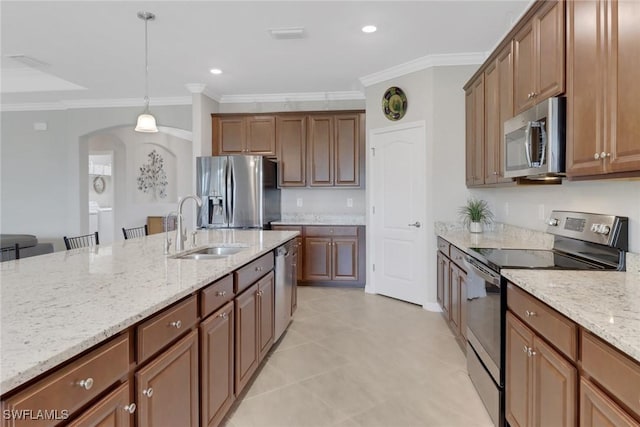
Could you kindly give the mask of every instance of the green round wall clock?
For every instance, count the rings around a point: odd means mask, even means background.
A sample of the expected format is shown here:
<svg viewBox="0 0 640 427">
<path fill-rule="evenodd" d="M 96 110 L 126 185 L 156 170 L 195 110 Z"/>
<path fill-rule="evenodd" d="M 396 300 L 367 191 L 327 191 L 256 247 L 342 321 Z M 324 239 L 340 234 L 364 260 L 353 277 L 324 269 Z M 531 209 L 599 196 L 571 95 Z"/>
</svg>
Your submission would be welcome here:
<svg viewBox="0 0 640 427">
<path fill-rule="evenodd" d="M 396 121 L 404 117 L 407 109 L 407 99 L 405 93 L 399 87 L 390 87 L 384 94 L 382 101 L 382 106 L 384 114 L 389 120 Z"/>
</svg>

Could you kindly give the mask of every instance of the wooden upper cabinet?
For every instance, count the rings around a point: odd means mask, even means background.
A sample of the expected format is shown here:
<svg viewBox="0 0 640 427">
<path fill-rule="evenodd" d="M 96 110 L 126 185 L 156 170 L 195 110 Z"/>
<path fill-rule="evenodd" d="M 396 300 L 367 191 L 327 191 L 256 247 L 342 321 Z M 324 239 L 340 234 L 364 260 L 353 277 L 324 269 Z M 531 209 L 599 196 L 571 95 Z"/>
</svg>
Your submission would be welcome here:
<svg viewBox="0 0 640 427">
<path fill-rule="evenodd" d="M 335 178 L 334 182 L 335 186 L 359 186 L 360 159 L 361 141 L 361 119 L 362 115 L 356 114 L 335 115 L 335 125 L 336 129 L 335 144 L 335 165 L 334 172 Z"/>
<path fill-rule="evenodd" d="M 513 73 L 512 46 L 510 42 L 500 52 L 496 58 L 487 68 L 484 73 L 485 83 L 485 117 L 484 184 L 491 184 L 511 182 L 512 178 L 504 178 L 504 158 L 503 129 L 504 122 L 513 116 Z"/>
<path fill-rule="evenodd" d="M 636 176 L 640 169 L 640 122 L 637 118 L 640 114 L 640 86 L 637 81 L 640 53 L 640 27 L 637 23 L 640 18 L 640 3 L 632 1 L 571 1 L 567 6 L 567 150 L 567 175 L 572 176 L 594 176 L 611 173 L 630 173 Z"/>
<path fill-rule="evenodd" d="M 311 115 L 309 118 L 308 139 L 309 173 L 309 182 L 310 186 L 332 186 L 334 182 L 334 164 L 333 160 L 334 144 L 334 117 L 331 115 Z"/>
<path fill-rule="evenodd" d="M 484 122 L 485 118 L 484 93 L 484 76 L 480 75 L 473 83 L 466 93 L 466 173 L 466 183 L 468 187 L 480 185 L 484 184 Z"/>
<path fill-rule="evenodd" d="M 540 2 L 541 6 L 534 15 L 514 36 L 514 96 L 516 113 L 519 113 L 549 97 L 564 93 L 565 67 L 565 4 L 564 0 Z"/>
<path fill-rule="evenodd" d="M 306 142 L 307 138 L 306 127 L 306 116 L 303 115 L 299 116 L 282 115 L 277 117 L 276 122 L 277 155 L 279 162 L 278 178 L 280 187 L 302 187 L 306 186 Z"/>
<path fill-rule="evenodd" d="M 213 144 L 212 151 L 214 155 L 253 155 L 276 156 L 275 116 L 271 115 L 255 115 L 250 116 L 242 115 L 236 116 L 212 116 L 212 128 Z"/>
</svg>

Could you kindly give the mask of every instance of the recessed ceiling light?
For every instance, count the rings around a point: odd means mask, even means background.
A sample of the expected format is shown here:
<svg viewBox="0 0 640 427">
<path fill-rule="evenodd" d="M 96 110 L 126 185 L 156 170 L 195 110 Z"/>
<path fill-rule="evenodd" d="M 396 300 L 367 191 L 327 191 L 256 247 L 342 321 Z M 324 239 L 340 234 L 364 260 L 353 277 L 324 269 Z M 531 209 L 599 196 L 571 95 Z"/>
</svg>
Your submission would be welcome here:
<svg viewBox="0 0 640 427">
<path fill-rule="evenodd" d="M 305 37 L 305 29 L 302 27 L 288 27 L 286 28 L 273 28 L 267 30 L 271 36 L 275 39 L 300 39 Z"/>
<path fill-rule="evenodd" d="M 216 75 L 222 74 L 222 70 L 220 69 L 214 68 L 210 70 L 210 73 Z"/>
<path fill-rule="evenodd" d="M 367 25 L 363 27 L 362 30 L 365 33 L 372 33 L 376 31 L 377 30 L 376 26 L 372 25 Z"/>
</svg>

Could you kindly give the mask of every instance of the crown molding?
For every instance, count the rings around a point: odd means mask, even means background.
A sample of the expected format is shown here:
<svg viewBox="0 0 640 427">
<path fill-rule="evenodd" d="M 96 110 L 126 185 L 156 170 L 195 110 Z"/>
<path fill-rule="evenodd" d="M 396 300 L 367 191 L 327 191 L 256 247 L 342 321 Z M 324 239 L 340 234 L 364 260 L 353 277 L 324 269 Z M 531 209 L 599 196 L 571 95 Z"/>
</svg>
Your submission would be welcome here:
<svg viewBox="0 0 640 427">
<path fill-rule="evenodd" d="M 206 88 L 206 84 L 194 83 L 187 83 L 189 84 L 185 84 L 185 88 L 191 93 L 193 94 L 198 93 L 203 93 Z"/>
<path fill-rule="evenodd" d="M 127 98 L 123 99 L 63 100 L 59 102 L 45 103 L 1 104 L 0 111 L 49 111 L 74 109 L 97 108 L 132 107 L 144 107 L 144 101 L 138 98 Z M 192 98 L 190 97 L 177 97 L 155 98 L 151 100 L 150 106 L 192 105 Z"/>
<path fill-rule="evenodd" d="M 221 96 L 219 101 L 221 104 L 232 103 L 245 103 L 268 102 L 290 102 L 313 101 L 357 100 L 364 100 L 365 96 L 363 92 L 357 91 L 341 91 L 337 92 L 313 92 L 264 94 L 230 95 L 225 95 Z"/>
<path fill-rule="evenodd" d="M 488 56 L 489 52 L 473 52 L 469 53 L 430 55 L 415 59 L 360 78 L 360 82 L 366 87 L 414 72 L 438 66 L 473 65 L 482 64 Z"/>
</svg>

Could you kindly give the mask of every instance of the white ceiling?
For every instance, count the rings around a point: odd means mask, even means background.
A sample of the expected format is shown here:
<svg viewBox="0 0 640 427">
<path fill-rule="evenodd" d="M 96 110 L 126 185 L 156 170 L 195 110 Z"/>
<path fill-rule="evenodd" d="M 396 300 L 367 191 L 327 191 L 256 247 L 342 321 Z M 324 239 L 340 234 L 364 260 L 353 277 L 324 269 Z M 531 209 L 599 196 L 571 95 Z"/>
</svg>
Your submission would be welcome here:
<svg viewBox="0 0 640 427">
<path fill-rule="evenodd" d="M 205 84 L 207 93 L 215 97 L 235 95 L 346 92 L 363 91 L 361 78 L 419 58 L 451 54 L 481 53 L 490 51 L 529 5 L 531 0 L 464 1 L 175 1 L 1 1 L 2 105 L 20 104 L 135 99 L 141 104 L 144 93 L 144 22 L 135 16 L 139 10 L 156 13 L 156 20 L 149 23 L 149 71 L 151 104 L 191 96 L 186 84 Z M 306 38 L 297 40 L 275 40 L 267 33 L 268 28 L 305 27 Z M 23 55 L 41 62 L 28 67 L 19 60 L 8 59 L 8 55 Z M 364 24 L 374 24 L 379 28 L 375 34 L 364 34 L 360 30 Z M 221 76 L 211 75 L 208 70 L 214 67 L 224 70 Z"/>
</svg>

